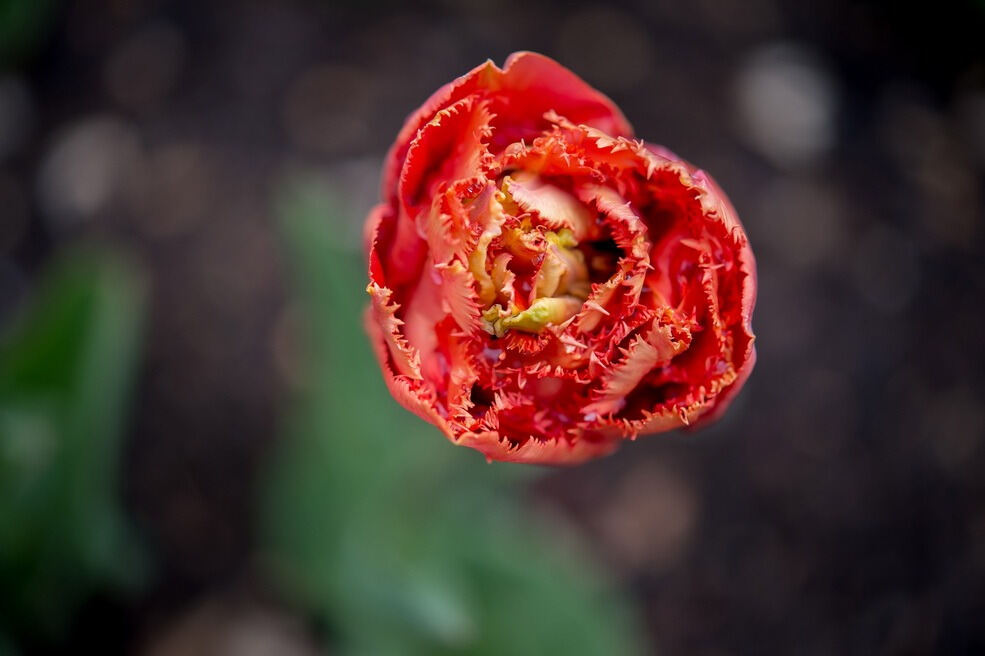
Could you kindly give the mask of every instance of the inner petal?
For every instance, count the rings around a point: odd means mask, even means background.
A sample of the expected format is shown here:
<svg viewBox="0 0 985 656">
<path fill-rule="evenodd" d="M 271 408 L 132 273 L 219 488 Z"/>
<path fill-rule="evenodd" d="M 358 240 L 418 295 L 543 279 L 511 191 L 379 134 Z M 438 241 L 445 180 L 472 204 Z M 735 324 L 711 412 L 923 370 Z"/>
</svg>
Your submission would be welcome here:
<svg viewBox="0 0 985 656">
<path fill-rule="evenodd" d="M 621 251 L 612 238 L 603 236 L 603 226 L 596 219 L 596 212 L 562 187 L 566 182 L 548 180 L 528 171 L 514 171 L 503 176 L 495 193 L 487 189 L 475 202 L 475 223 L 479 231 L 468 266 L 476 281 L 484 331 L 498 338 L 511 330 L 538 334 L 548 326 L 560 326 L 577 315 L 592 292 L 593 283 L 606 279 L 616 272 Z"/>
</svg>

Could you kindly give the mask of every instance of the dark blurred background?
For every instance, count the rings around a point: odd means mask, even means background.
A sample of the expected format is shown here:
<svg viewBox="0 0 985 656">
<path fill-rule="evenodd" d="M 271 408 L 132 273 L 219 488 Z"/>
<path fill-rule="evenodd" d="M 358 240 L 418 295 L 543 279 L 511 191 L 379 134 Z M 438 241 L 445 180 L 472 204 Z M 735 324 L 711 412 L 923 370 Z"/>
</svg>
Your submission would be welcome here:
<svg viewBox="0 0 985 656">
<path fill-rule="evenodd" d="M 552 56 L 616 100 L 643 138 L 666 146 L 714 174 L 740 211 L 759 262 L 758 365 L 737 403 L 718 425 L 698 433 L 643 438 L 613 456 L 575 469 L 533 470 L 519 477 L 457 450 L 446 468 L 477 462 L 517 495 L 515 504 L 556 539 L 576 543 L 628 608 L 647 654 L 969 654 L 985 652 L 985 197 L 985 3 L 975 0 L 930 3 L 769 0 L 714 0 L 594 3 L 487 0 L 404 2 L 0 0 L 0 328 L 12 326 L 57 284 L 48 272 L 61 254 L 97 241 L 103 250 L 61 276 L 71 282 L 114 257 L 124 259 L 111 275 L 142 291 L 116 291 L 142 346 L 117 379 L 124 409 L 109 466 L 106 507 L 141 554 L 109 586 L 102 575 L 87 576 L 56 631 L 43 620 L 62 597 L 60 576 L 41 589 L 32 577 L 21 577 L 24 596 L 0 581 L 9 653 L 55 653 L 228 654 L 344 653 L 350 620 L 333 604 L 319 610 L 263 572 L 273 532 L 260 507 L 291 517 L 295 503 L 268 492 L 268 472 L 310 383 L 303 334 L 305 277 L 357 260 L 362 217 L 376 198 L 381 159 L 405 116 L 435 89 L 490 57 L 499 64 L 513 50 L 530 49 Z M 37 461 L 39 450 L 0 402 L 0 465 Z M 458 653 L 470 634 L 452 610 L 435 615 L 436 634 L 451 645 L 412 653 Z M 454 449 L 423 423 L 395 409 L 391 441 L 414 432 L 438 455 Z M 330 229 L 325 249 L 303 259 L 305 235 L 291 212 L 316 216 Z M 114 369 L 99 358 L 63 394 L 67 404 L 84 391 L 111 389 L 100 376 Z M 357 306 L 330 315 L 353 348 L 363 349 Z M 54 511 L 35 539 L 59 542 L 64 511 Z M 79 571 L 50 549 L 38 571 Z M 8 538 L 15 541 L 25 521 L 8 508 Z M 370 386 L 379 377 L 369 359 L 355 365 Z M 326 389 L 353 374 L 326 366 Z M 460 525 L 466 533 L 489 519 L 478 511 Z M 0 400 L 23 396 L 0 376 Z M 354 274 L 350 286 L 359 305 L 364 281 Z M 402 653 L 398 647 L 366 647 L 362 653 Z M 358 418 L 333 430 L 344 440 Z M 395 405 L 373 386 L 379 408 Z M 321 525 L 316 503 L 306 524 Z"/>
</svg>

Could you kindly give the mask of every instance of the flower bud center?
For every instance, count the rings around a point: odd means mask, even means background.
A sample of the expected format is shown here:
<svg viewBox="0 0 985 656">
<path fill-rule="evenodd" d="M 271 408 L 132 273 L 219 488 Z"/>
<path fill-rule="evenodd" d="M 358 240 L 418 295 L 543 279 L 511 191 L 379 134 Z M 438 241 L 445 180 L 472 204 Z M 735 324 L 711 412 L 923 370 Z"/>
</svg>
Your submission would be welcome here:
<svg viewBox="0 0 985 656">
<path fill-rule="evenodd" d="M 501 338 L 509 329 L 538 334 L 548 326 L 565 324 L 579 313 L 592 290 L 592 281 L 605 280 L 615 267 L 615 256 L 591 242 L 579 243 L 575 230 L 585 234 L 588 212 L 570 193 L 527 172 L 502 177 L 499 189 L 490 200 L 492 204 L 485 227 L 469 259 L 469 267 L 477 283 L 484 331 Z M 543 195 L 522 202 L 510 192 L 518 180 L 535 187 L 533 193 Z M 539 201 L 542 205 L 539 211 L 530 207 Z"/>
</svg>

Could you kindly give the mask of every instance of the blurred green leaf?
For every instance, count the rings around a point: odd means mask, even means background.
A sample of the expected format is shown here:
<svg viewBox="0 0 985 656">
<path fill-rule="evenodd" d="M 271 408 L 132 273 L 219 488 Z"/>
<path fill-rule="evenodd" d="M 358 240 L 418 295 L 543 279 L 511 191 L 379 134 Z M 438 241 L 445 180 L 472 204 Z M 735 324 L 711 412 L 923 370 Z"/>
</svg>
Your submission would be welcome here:
<svg viewBox="0 0 985 656">
<path fill-rule="evenodd" d="M 85 597 L 100 588 L 135 583 L 142 570 L 142 561 L 124 522 L 118 500 L 117 471 L 122 423 L 138 354 L 143 292 L 134 271 L 106 252 L 85 252 L 61 259 L 41 281 L 31 305 L 0 338 L 0 590 L 0 627 L 11 634 L 32 633 L 55 639 Z"/>
<path fill-rule="evenodd" d="M 12 643 L 8 640 L 0 633 L 0 656 L 15 656 L 19 653 L 14 647 Z"/>
<path fill-rule="evenodd" d="M 338 205 L 317 186 L 296 185 L 285 190 L 278 208 L 300 309 L 304 318 L 307 383 L 288 418 L 262 499 L 263 541 L 270 570 L 287 594 L 327 624 L 343 654 L 631 654 L 639 651 L 639 634 L 627 602 L 612 593 L 572 535 L 547 528 L 542 518 L 522 508 L 522 485 L 537 469 L 486 462 L 479 453 L 450 446 L 436 430 L 401 409 L 387 392 L 362 330 L 362 312 L 366 302 L 364 265 L 359 254 L 348 251 L 334 237 Z"/>
</svg>

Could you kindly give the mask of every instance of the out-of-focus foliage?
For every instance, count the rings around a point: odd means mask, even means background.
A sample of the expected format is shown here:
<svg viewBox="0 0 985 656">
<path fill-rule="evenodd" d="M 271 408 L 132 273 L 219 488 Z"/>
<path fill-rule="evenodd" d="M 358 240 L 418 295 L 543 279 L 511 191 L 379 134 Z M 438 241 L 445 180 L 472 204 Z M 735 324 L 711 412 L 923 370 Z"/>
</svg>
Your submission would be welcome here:
<svg viewBox="0 0 985 656">
<path fill-rule="evenodd" d="M 4 636 L 0 635 L 0 656 L 16 656 L 18 653 L 13 646 Z"/>
<path fill-rule="evenodd" d="M 305 330 L 304 375 L 307 382 L 286 423 L 280 452 L 276 455 L 263 500 L 265 557 L 275 579 L 296 602 L 324 622 L 343 654 L 631 654 L 639 651 L 638 632 L 625 601 L 615 597 L 580 551 L 577 540 L 557 525 L 548 530 L 542 519 L 522 508 L 516 484 L 533 469 L 488 464 L 474 452 L 453 448 L 434 429 L 399 408 L 386 391 L 361 328 L 365 284 L 361 257 L 333 240 L 339 215 L 330 199 L 311 186 L 302 185 L 285 191 L 279 208 Z"/>
<path fill-rule="evenodd" d="M 119 502 L 117 469 L 122 425 L 138 352 L 142 310 L 142 288 L 132 269 L 104 252 L 78 253 L 57 263 L 40 284 L 29 308 L 0 336 L 0 591 L 0 633 L 34 634 L 36 638 L 56 640 L 86 596 L 98 590 L 135 584 L 143 570 L 141 555 L 125 524 Z"/>
<path fill-rule="evenodd" d="M 40 45 L 50 26 L 57 0 L 0 0 L 0 65 L 28 55 Z"/>
</svg>

